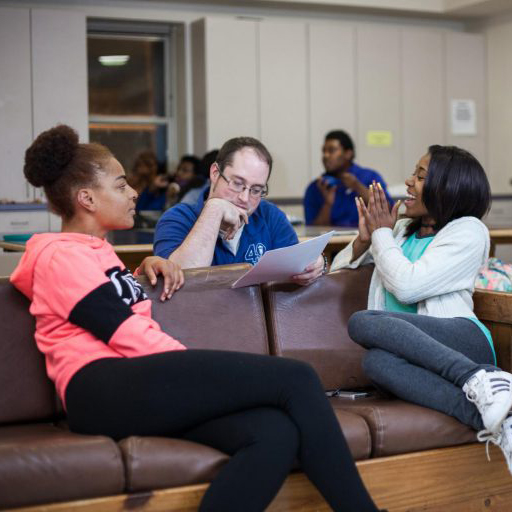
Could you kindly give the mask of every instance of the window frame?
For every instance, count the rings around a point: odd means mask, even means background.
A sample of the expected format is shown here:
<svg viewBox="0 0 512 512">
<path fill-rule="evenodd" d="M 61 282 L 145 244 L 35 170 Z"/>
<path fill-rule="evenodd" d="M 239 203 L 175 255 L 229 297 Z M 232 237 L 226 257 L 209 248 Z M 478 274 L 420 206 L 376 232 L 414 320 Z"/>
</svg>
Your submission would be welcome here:
<svg viewBox="0 0 512 512">
<path fill-rule="evenodd" d="M 88 129 L 90 134 L 91 127 L 97 129 L 103 125 L 115 125 L 121 127 L 131 125 L 142 125 L 153 126 L 158 125 L 166 127 L 166 160 L 167 172 L 170 172 L 174 165 L 171 161 L 172 155 L 178 155 L 178 136 L 177 132 L 175 100 L 176 96 L 176 70 L 177 64 L 175 50 L 175 25 L 171 23 L 144 23 L 122 22 L 103 20 L 92 20 L 87 23 L 87 41 L 91 38 L 126 40 L 162 41 L 164 46 L 163 67 L 164 116 L 136 115 L 101 115 L 88 113 Z"/>
</svg>

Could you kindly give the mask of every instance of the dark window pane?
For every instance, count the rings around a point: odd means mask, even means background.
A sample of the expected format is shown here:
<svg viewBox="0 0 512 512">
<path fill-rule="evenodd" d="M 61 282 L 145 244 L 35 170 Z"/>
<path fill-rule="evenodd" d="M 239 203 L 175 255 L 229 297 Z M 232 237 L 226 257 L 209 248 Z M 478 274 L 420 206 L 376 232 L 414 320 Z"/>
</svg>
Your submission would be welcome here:
<svg viewBox="0 0 512 512">
<path fill-rule="evenodd" d="M 89 115 L 132 115 L 165 116 L 164 79 L 164 41 L 153 38 L 139 38 L 129 39 L 123 38 L 97 37 L 88 37 Z M 118 61 L 116 65 L 105 65 L 100 62 L 100 56 L 105 63 L 105 57 L 125 56 L 129 58 L 123 63 Z"/>
<path fill-rule="evenodd" d="M 124 167 L 125 171 L 129 173 L 137 156 L 144 151 L 149 150 L 155 152 L 159 163 L 159 167 L 163 172 L 166 168 L 167 152 L 167 125 L 145 125 L 129 124 L 123 125 L 111 124 L 100 124 L 94 123 L 90 125 L 90 141 L 100 143 L 108 147 Z"/>
</svg>

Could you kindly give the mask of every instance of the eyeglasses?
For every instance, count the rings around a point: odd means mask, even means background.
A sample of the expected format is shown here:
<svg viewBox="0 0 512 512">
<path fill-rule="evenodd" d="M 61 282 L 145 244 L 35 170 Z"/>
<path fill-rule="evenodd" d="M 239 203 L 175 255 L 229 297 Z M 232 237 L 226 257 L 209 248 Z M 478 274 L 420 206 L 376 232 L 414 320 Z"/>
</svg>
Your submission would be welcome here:
<svg viewBox="0 0 512 512">
<path fill-rule="evenodd" d="M 256 198 L 262 198 L 268 195 L 268 185 L 263 186 L 255 185 L 251 187 L 246 186 L 244 182 L 236 178 L 232 179 L 228 179 L 219 168 L 219 173 L 222 178 L 226 181 L 230 190 L 237 193 L 243 193 L 247 188 L 251 197 Z"/>
</svg>

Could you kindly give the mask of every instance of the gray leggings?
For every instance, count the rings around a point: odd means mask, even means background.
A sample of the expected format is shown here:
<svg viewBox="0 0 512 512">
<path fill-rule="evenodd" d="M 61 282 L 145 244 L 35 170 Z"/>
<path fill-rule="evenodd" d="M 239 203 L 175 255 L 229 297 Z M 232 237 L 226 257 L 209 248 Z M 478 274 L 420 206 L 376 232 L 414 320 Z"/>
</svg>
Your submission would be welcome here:
<svg viewBox="0 0 512 512">
<path fill-rule="evenodd" d="M 472 375 L 481 369 L 488 371 L 495 371 L 500 369 L 493 365 L 494 359 L 488 340 L 479 327 L 467 318 L 439 318 L 410 313 L 394 313 L 368 310 L 355 313 L 349 320 L 348 329 L 350 337 L 357 343 L 368 349 L 363 362 L 365 374 L 378 386 L 405 400 L 443 412 L 456 418 L 463 423 L 477 430 L 481 430 L 483 425 L 480 415 L 474 404 L 467 400 L 461 388 Z"/>
</svg>

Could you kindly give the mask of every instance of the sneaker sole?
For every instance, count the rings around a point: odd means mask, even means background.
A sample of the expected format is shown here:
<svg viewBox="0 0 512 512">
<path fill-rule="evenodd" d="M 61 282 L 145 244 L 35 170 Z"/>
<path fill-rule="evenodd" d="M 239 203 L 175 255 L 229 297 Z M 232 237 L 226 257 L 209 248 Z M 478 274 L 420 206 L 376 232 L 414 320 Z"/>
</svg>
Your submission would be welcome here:
<svg viewBox="0 0 512 512">
<path fill-rule="evenodd" d="M 490 431 L 494 433 L 499 433 L 503 422 L 506 418 L 509 413 L 512 406 L 512 392 L 510 392 L 509 395 L 508 400 L 506 403 L 506 409 L 502 416 L 497 420 L 496 420 L 491 424 L 485 425 L 485 428 Z"/>
</svg>

